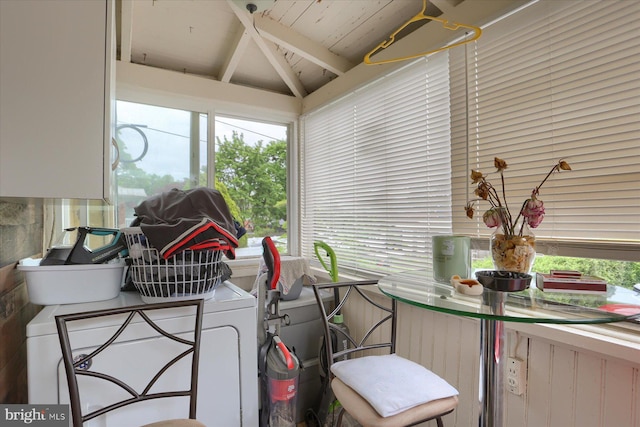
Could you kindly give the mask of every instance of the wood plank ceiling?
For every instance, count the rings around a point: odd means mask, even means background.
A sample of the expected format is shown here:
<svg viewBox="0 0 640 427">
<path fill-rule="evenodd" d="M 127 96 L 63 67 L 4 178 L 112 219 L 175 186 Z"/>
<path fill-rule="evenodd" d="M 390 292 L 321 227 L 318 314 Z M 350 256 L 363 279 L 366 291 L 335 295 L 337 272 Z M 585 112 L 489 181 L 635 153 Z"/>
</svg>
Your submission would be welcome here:
<svg viewBox="0 0 640 427">
<path fill-rule="evenodd" d="M 116 4 L 118 56 L 120 60 L 195 75 L 228 83 L 252 87 L 302 98 L 361 63 L 363 56 L 409 19 L 421 11 L 424 0 L 118 0 Z M 503 10 L 516 1 L 508 0 L 432 0 L 427 3 L 427 14 L 456 21 L 456 10 L 466 9 L 464 18 L 468 18 L 469 5 L 484 10 L 480 15 L 485 19 L 488 5 L 495 10 Z M 426 19 L 418 24 L 440 25 Z M 419 25 L 407 29 L 414 32 Z M 257 9 L 250 13 L 250 4 Z"/>
</svg>

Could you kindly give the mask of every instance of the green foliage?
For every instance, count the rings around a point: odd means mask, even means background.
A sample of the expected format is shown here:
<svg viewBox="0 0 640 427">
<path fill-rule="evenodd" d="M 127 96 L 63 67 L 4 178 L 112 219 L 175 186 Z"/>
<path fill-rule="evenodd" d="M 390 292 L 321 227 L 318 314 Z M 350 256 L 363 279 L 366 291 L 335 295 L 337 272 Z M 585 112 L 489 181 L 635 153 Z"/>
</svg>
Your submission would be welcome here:
<svg viewBox="0 0 640 427">
<path fill-rule="evenodd" d="M 222 183 L 215 179 L 215 189 L 217 189 L 223 197 L 229 209 L 231 214 L 235 220 L 242 224 L 244 223 L 244 218 L 239 208 L 235 202 L 232 198 L 226 186 Z M 246 234 L 239 239 L 239 247 L 248 247 L 248 235 Z"/>
<path fill-rule="evenodd" d="M 490 270 L 494 268 L 492 258 L 488 256 L 481 259 L 475 260 L 473 261 L 472 266 L 474 269 L 481 270 Z"/>
<path fill-rule="evenodd" d="M 281 222 L 286 220 L 286 156 L 287 148 L 286 141 L 272 141 L 266 145 L 261 141 L 254 145 L 245 144 L 242 134 L 233 132 L 231 140 L 217 138 L 216 165 L 216 179 L 226 186 L 231 197 L 237 204 L 243 218 L 251 221 L 256 232 L 273 231 L 282 227 Z"/>
<path fill-rule="evenodd" d="M 214 186 L 216 190 L 218 190 L 223 197 L 229 209 L 231 214 L 235 219 L 241 223 L 246 219 L 243 217 L 241 212 L 239 208 L 235 202 L 232 198 L 226 186 L 222 183 L 215 179 L 215 184 Z"/>
<path fill-rule="evenodd" d="M 552 270 L 576 270 L 581 272 L 586 275 L 591 275 L 604 278 L 609 283 L 628 288 L 632 288 L 635 283 L 640 283 L 640 262 L 628 262 L 609 260 L 553 256 L 541 255 L 537 255 L 532 270 L 533 272 L 548 273 Z M 490 256 L 480 259 L 473 261 L 473 269 L 493 269 L 493 264 Z"/>
<path fill-rule="evenodd" d="M 605 279 L 609 283 L 621 286 L 628 288 L 632 288 L 635 283 L 640 283 L 640 262 L 626 262 L 609 260 L 578 258 L 551 256 L 537 256 L 533 269 L 534 272 L 547 273 L 552 269 L 573 270 L 581 271 L 583 274 L 601 277 Z"/>
</svg>

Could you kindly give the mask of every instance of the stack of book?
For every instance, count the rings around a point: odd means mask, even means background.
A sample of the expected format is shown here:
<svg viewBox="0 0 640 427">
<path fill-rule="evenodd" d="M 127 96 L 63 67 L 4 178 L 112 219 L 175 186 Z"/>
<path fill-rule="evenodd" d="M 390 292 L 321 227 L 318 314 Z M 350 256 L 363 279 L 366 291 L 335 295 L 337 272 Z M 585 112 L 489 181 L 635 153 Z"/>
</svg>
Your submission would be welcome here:
<svg viewBox="0 0 640 427">
<path fill-rule="evenodd" d="M 606 293 L 607 289 L 607 281 L 599 277 L 582 275 L 579 271 L 553 270 L 548 274 L 540 274 L 543 280 L 538 280 L 537 284 L 540 290 L 547 292 L 562 292 L 585 293 Z"/>
</svg>

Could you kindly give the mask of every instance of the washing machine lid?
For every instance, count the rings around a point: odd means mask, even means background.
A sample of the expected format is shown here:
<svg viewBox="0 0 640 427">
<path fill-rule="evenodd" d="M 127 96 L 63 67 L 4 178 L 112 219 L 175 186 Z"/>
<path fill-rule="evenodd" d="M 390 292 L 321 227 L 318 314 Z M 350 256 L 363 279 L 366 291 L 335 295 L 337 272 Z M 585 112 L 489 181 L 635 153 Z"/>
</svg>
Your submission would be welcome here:
<svg viewBox="0 0 640 427">
<path fill-rule="evenodd" d="M 86 303 L 57 305 L 45 306 L 40 313 L 29 322 L 26 328 L 26 337 L 32 337 L 56 334 L 55 316 L 65 314 L 112 308 L 124 307 L 133 305 L 144 304 L 138 292 L 121 292 L 115 299 Z M 256 298 L 229 282 L 225 282 L 217 288 L 212 298 L 206 301 L 204 308 L 204 314 L 257 306 Z M 179 316 L 180 310 L 175 309 L 170 312 L 161 313 L 153 319 L 171 318 Z M 97 326 L 112 326 L 118 323 L 114 318 L 106 318 Z M 87 323 L 87 328 L 94 329 L 97 325 L 96 320 Z M 77 322 L 73 330 L 83 330 L 82 322 Z M 181 310 L 187 315 L 189 309 Z"/>
</svg>

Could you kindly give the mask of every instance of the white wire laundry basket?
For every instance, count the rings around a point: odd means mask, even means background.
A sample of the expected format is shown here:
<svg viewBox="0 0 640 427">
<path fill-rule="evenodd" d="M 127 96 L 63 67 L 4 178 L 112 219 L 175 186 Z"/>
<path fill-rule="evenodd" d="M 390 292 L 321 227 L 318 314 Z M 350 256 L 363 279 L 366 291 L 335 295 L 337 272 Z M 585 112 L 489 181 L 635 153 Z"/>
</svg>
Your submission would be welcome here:
<svg viewBox="0 0 640 427">
<path fill-rule="evenodd" d="M 142 299 L 146 303 L 151 303 L 199 298 L 208 299 L 212 298 L 216 288 L 221 284 L 222 267 L 222 250 L 185 250 L 164 260 L 158 250 L 150 245 L 140 227 L 131 227 L 122 229 L 125 236 L 129 252 L 131 278 Z"/>
</svg>

